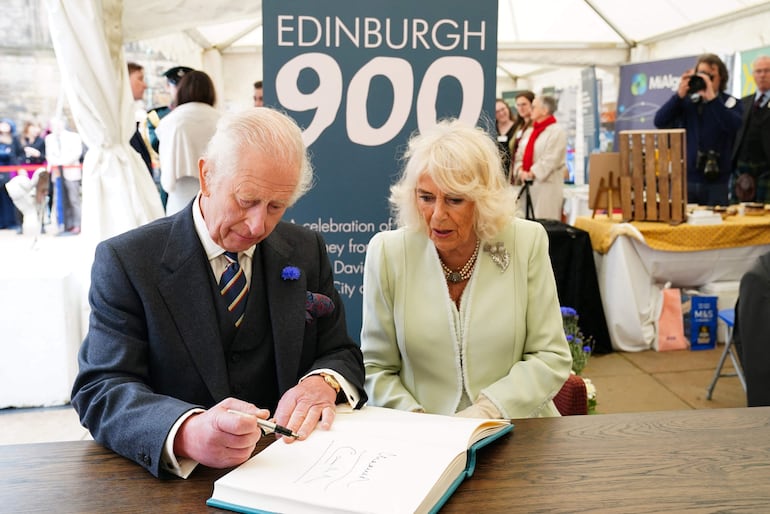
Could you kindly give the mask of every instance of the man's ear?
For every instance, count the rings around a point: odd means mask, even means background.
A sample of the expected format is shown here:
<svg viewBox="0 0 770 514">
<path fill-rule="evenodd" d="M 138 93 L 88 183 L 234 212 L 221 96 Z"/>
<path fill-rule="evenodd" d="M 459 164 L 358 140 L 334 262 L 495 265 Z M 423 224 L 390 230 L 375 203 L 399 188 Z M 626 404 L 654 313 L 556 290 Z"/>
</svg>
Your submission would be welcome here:
<svg viewBox="0 0 770 514">
<path fill-rule="evenodd" d="M 210 196 L 210 188 L 207 182 L 206 178 L 209 168 L 208 163 L 205 158 L 201 157 L 198 161 L 199 173 L 199 177 L 201 192 L 203 196 Z"/>
</svg>

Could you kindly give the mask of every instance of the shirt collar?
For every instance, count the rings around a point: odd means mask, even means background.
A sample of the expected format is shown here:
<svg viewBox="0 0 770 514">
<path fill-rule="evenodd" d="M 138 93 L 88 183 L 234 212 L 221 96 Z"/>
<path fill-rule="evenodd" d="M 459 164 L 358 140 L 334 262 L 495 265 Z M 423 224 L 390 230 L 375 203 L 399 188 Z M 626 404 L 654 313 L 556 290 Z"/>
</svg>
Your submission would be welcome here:
<svg viewBox="0 0 770 514">
<path fill-rule="evenodd" d="M 211 237 L 202 214 L 200 203 L 201 193 L 199 192 L 195 199 L 192 206 L 193 212 L 193 219 L 196 232 L 202 244 L 208 260 L 210 261 L 218 257 L 226 251 L 216 244 Z M 245 253 L 251 258 L 256 247 L 253 245 L 241 253 Z"/>
</svg>

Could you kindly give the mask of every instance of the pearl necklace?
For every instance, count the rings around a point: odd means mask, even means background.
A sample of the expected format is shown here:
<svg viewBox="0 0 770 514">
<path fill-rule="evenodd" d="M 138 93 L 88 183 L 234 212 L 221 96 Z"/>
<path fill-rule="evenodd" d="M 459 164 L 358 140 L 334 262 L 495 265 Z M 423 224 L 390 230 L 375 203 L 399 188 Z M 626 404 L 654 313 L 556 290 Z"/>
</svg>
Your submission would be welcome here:
<svg viewBox="0 0 770 514">
<path fill-rule="evenodd" d="M 477 259 L 480 246 L 480 240 L 477 240 L 476 246 L 474 252 L 464 266 L 459 271 L 453 271 L 447 267 L 441 258 L 439 257 L 443 272 L 447 281 L 451 283 L 458 283 L 469 279 Z"/>
</svg>

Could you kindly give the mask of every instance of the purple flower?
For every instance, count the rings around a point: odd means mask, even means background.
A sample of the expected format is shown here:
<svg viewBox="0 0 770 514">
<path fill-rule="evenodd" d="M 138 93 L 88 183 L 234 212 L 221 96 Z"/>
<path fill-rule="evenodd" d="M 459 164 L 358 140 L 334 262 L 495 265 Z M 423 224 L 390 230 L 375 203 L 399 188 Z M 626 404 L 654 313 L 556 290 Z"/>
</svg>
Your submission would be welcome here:
<svg viewBox="0 0 770 514">
<path fill-rule="evenodd" d="M 289 280 L 298 280 L 301 274 L 300 269 L 296 267 L 292 266 L 287 266 L 283 268 L 281 274 L 281 278 L 286 281 Z"/>
<path fill-rule="evenodd" d="M 560 307 L 563 320 L 563 327 L 572 357 L 572 370 L 579 375 L 585 366 L 593 350 L 593 342 L 590 336 L 584 337 L 578 324 L 579 317 L 576 310 L 571 307 Z"/>
</svg>

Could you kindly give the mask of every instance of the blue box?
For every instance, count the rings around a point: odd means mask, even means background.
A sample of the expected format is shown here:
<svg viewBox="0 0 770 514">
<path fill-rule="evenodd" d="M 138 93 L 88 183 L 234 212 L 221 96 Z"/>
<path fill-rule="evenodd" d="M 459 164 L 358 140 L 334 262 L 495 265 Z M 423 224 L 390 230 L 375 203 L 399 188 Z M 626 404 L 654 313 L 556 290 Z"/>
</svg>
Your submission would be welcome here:
<svg viewBox="0 0 770 514">
<path fill-rule="evenodd" d="M 682 307 L 685 337 L 690 343 L 691 350 L 713 349 L 716 347 L 717 333 L 718 310 L 717 303 L 718 297 L 714 296 L 687 295 L 683 293 L 682 298 L 683 303 Z"/>
</svg>

